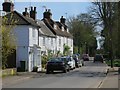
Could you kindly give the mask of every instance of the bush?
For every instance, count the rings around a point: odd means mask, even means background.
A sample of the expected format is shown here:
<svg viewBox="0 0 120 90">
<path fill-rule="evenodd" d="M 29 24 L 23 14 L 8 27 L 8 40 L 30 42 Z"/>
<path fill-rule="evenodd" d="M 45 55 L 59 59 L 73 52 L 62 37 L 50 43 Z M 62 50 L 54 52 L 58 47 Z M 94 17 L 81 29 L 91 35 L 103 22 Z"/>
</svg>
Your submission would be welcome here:
<svg viewBox="0 0 120 90">
<path fill-rule="evenodd" d="M 38 68 L 39 67 L 35 66 L 33 68 L 33 72 L 37 72 Z"/>
<path fill-rule="evenodd" d="M 113 62 L 113 65 L 116 67 L 120 67 L 120 60 L 119 59 L 115 59 Z M 109 67 L 111 64 L 111 60 L 106 60 L 106 63 Z"/>
<path fill-rule="evenodd" d="M 44 55 L 40 58 L 42 58 L 42 68 L 45 68 L 46 64 L 48 60 L 48 56 L 46 55 Z"/>
</svg>

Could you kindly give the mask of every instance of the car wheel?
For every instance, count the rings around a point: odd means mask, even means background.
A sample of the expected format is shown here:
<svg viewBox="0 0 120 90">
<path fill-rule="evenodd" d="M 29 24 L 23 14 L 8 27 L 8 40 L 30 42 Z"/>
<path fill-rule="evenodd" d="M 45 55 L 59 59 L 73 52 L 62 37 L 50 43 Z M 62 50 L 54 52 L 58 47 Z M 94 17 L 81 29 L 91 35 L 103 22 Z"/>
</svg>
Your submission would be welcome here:
<svg viewBox="0 0 120 90">
<path fill-rule="evenodd" d="M 52 73 L 55 71 L 51 70 L 51 74 Z"/>
<path fill-rule="evenodd" d="M 69 72 L 70 70 L 68 67 L 67 71 Z"/>
<path fill-rule="evenodd" d="M 64 68 L 63 73 L 66 73 L 68 71 L 65 69 Z"/>
<path fill-rule="evenodd" d="M 48 70 L 47 69 L 46 74 L 50 74 L 50 71 Z"/>
</svg>

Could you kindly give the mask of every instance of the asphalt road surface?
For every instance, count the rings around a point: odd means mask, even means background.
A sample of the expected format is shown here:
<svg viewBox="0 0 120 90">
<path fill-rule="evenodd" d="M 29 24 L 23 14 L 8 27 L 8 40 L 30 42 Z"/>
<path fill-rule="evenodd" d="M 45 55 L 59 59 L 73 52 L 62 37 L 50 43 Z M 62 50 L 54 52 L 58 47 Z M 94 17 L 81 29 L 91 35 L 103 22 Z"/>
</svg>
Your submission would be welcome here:
<svg viewBox="0 0 120 90">
<path fill-rule="evenodd" d="M 2 87 L 5 88 L 97 88 L 105 77 L 106 77 L 105 70 L 106 72 L 106 64 L 102 63 L 97 63 L 99 62 L 94 63 L 91 61 L 86 61 L 85 64 L 85 66 L 78 68 L 75 69 L 70 71 L 70 72 L 65 73 L 59 72 L 55 72 L 52 74 L 43 74 L 42 77 L 39 73 L 33 76 L 32 78 L 25 80 L 22 81 L 11 85 L 5 86 Z"/>
</svg>

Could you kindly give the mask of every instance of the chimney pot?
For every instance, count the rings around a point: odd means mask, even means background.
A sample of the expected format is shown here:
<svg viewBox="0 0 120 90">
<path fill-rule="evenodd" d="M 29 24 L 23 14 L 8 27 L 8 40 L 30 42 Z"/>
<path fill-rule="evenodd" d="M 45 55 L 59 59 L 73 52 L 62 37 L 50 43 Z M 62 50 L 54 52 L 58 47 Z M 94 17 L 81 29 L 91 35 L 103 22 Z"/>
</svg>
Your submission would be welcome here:
<svg viewBox="0 0 120 90">
<path fill-rule="evenodd" d="M 43 18 L 51 19 L 52 18 L 52 14 L 50 9 L 47 10 L 46 8 L 46 10 L 43 14 Z"/>
<path fill-rule="evenodd" d="M 36 18 L 36 8 L 35 6 L 33 11 L 33 7 L 31 7 L 30 16 L 31 18 L 35 20 Z"/>
<path fill-rule="evenodd" d="M 12 12 L 14 9 L 14 4 L 12 2 L 8 2 L 6 1 L 2 4 L 3 8 L 3 11 L 8 12 Z"/>
<path fill-rule="evenodd" d="M 31 7 L 31 11 L 33 11 L 33 7 Z"/>
<path fill-rule="evenodd" d="M 25 8 L 25 12 L 27 12 L 27 8 Z"/>
<path fill-rule="evenodd" d="M 36 7 L 34 7 L 34 11 L 36 12 Z"/>
<path fill-rule="evenodd" d="M 27 8 L 25 8 L 25 12 L 24 10 L 23 15 L 29 17 L 29 13 L 27 12 Z"/>
<path fill-rule="evenodd" d="M 49 10 L 48 8 L 48 12 L 51 12 L 50 8 Z"/>
<path fill-rule="evenodd" d="M 63 24 L 65 24 L 66 19 L 62 16 L 61 15 L 60 22 Z"/>
</svg>

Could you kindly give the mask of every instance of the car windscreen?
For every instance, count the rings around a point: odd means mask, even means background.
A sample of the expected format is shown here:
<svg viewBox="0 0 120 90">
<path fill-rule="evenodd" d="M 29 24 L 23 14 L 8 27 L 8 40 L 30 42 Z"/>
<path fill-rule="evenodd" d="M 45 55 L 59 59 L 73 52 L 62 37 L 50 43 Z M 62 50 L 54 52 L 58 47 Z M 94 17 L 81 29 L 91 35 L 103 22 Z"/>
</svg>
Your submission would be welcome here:
<svg viewBox="0 0 120 90">
<path fill-rule="evenodd" d="M 62 61 L 66 62 L 70 61 L 66 58 L 61 58 Z"/>
<path fill-rule="evenodd" d="M 62 60 L 59 58 L 52 58 L 48 61 L 51 62 L 58 62 Z"/>
</svg>

